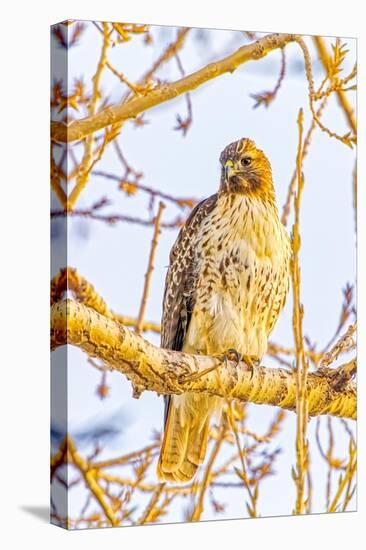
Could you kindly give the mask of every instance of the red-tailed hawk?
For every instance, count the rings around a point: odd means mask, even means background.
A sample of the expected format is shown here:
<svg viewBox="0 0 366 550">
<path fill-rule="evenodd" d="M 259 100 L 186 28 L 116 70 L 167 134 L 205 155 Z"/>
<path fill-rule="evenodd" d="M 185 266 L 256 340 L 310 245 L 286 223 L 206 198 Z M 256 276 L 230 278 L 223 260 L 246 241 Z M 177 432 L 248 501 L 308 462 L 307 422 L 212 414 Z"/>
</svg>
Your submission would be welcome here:
<svg viewBox="0 0 366 550">
<path fill-rule="evenodd" d="M 268 337 L 274 326 L 285 303 L 289 282 L 290 241 L 287 233 L 279 218 L 272 178 L 271 165 L 262 151 L 258 149 L 253 141 L 244 138 L 227 146 L 220 156 L 222 171 L 219 191 L 196 206 L 181 231 L 171 251 L 164 296 L 161 347 L 196 354 L 218 354 L 234 349 L 242 355 L 260 360 L 267 350 Z M 164 434 L 157 471 L 160 480 L 187 482 L 192 478 L 205 456 L 211 415 L 221 407 L 223 400 L 207 394 L 186 393 L 182 395 L 165 398 L 165 421 Z"/>
</svg>

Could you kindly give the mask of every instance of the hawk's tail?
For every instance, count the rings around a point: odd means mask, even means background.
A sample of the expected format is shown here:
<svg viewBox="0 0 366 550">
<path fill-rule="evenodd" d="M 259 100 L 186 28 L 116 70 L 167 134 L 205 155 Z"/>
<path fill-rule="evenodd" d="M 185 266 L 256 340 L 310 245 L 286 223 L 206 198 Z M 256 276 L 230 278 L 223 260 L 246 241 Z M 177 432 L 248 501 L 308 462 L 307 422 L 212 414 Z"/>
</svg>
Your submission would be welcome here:
<svg viewBox="0 0 366 550">
<path fill-rule="evenodd" d="M 206 452 L 210 417 L 208 413 L 207 403 L 202 403 L 202 397 L 194 396 L 187 394 L 183 397 L 179 398 L 171 398 L 168 408 L 165 424 L 163 440 L 158 463 L 157 470 L 158 478 L 162 481 L 172 481 L 185 483 L 191 480 L 194 476 L 199 465 L 203 462 Z M 207 401 L 206 395 L 203 400 Z"/>
</svg>

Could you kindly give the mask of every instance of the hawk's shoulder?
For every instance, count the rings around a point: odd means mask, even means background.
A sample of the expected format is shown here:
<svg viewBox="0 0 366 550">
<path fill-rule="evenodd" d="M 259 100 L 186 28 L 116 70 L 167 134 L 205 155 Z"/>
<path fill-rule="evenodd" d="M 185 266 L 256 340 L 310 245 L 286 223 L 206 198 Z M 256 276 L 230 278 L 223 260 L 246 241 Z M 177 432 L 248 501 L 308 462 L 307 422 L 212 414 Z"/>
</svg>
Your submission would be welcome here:
<svg viewBox="0 0 366 550">
<path fill-rule="evenodd" d="M 172 263 L 176 257 L 182 250 L 187 248 L 187 244 L 196 236 L 199 227 L 204 219 L 210 214 L 217 204 L 218 197 L 217 193 L 202 201 L 195 206 L 188 217 L 184 225 L 180 231 L 176 240 L 171 250 L 170 257 L 170 262 Z"/>
</svg>

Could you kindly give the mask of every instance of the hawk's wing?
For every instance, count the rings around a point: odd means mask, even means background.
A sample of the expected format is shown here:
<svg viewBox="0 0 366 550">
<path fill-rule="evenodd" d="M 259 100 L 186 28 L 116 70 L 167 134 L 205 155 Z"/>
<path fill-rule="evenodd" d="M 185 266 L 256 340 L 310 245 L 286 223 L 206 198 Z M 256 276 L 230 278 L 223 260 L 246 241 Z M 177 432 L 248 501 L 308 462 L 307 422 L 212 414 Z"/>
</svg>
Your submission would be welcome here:
<svg viewBox="0 0 366 550">
<path fill-rule="evenodd" d="M 195 237 L 203 220 L 214 208 L 217 202 L 217 193 L 198 204 L 192 211 L 180 232 L 170 254 L 170 263 L 166 278 L 163 305 L 161 340 L 161 347 L 178 351 L 182 349 L 185 336 L 187 332 L 191 315 L 195 301 L 195 289 L 197 273 L 196 266 L 196 241 Z"/>
<path fill-rule="evenodd" d="M 195 303 L 195 294 L 197 273 L 196 264 L 196 236 L 202 222 L 215 207 L 217 202 L 217 194 L 215 194 L 200 203 L 194 208 L 180 232 L 170 254 L 170 263 L 166 278 L 164 295 L 161 337 L 161 347 L 178 351 L 182 349 Z M 170 398 L 165 397 L 165 418 L 166 419 Z"/>
</svg>

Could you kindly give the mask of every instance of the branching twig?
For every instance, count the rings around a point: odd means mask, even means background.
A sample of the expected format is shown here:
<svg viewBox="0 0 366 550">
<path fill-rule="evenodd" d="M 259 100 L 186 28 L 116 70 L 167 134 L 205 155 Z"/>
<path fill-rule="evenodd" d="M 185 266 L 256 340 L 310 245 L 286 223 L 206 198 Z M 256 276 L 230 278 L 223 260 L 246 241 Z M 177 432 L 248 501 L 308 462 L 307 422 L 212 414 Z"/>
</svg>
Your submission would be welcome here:
<svg viewBox="0 0 366 550">
<path fill-rule="evenodd" d="M 350 104 L 344 91 L 342 90 L 338 90 L 336 91 L 339 103 L 343 110 L 349 125 L 354 135 L 358 134 L 357 133 L 357 125 L 355 116 L 352 108 Z M 314 36 L 314 42 L 318 51 L 319 57 L 326 72 L 327 71 L 331 62 L 331 59 L 327 51 L 326 44 L 323 37 L 319 36 Z"/>
<path fill-rule="evenodd" d="M 154 515 L 154 511 L 158 501 L 164 489 L 164 483 L 162 483 L 155 489 L 151 498 L 147 506 L 138 522 L 139 525 L 142 525 L 148 523 L 153 519 Z"/>
<path fill-rule="evenodd" d="M 306 44 L 302 37 L 296 35 L 296 41 L 301 48 L 304 56 L 305 67 L 305 71 L 308 83 L 309 91 L 308 98 L 309 96 L 309 106 L 314 120 L 321 130 L 326 133 L 330 137 L 334 138 L 342 142 L 351 148 L 356 141 L 356 135 L 351 136 L 351 131 L 342 136 L 331 130 L 323 124 L 317 116 L 315 110 L 314 102 L 315 94 L 310 55 Z"/>
<path fill-rule="evenodd" d="M 350 440 L 349 447 L 349 460 L 344 474 L 341 474 L 339 480 L 338 484 L 338 488 L 335 495 L 328 508 L 328 512 L 333 512 L 337 511 L 338 504 L 341 497 L 346 488 L 346 494 L 344 503 L 343 508 L 345 510 L 350 499 L 352 495 L 352 491 L 351 488 L 354 477 L 356 473 L 357 463 L 357 457 L 356 448 L 352 440 Z"/>
<path fill-rule="evenodd" d="M 101 221 L 106 223 L 112 226 L 120 222 L 140 225 L 144 227 L 151 227 L 154 223 L 154 219 L 143 219 L 136 216 L 133 216 L 121 214 L 102 214 L 98 213 L 99 207 L 95 209 L 95 205 L 92 205 L 91 208 L 83 209 L 74 209 L 68 212 L 65 210 L 51 210 L 51 218 L 77 217 Z M 171 221 L 161 223 L 161 228 L 166 229 L 175 229 L 179 228 L 184 224 L 184 220 L 179 215 Z"/>
<path fill-rule="evenodd" d="M 200 201 L 196 199 L 188 197 L 184 198 L 177 197 L 153 188 L 146 185 L 144 185 L 137 181 L 132 182 L 126 182 L 132 186 L 126 189 L 127 194 L 134 194 L 138 191 L 142 191 L 146 193 L 152 197 L 158 197 L 169 202 L 173 203 L 180 208 L 192 208 Z M 125 190 L 122 183 L 126 183 L 125 182 L 124 178 L 118 177 L 117 175 L 102 171 L 93 171 L 93 175 L 102 177 L 111 180 L 115 181 L 120 184 L 120 189 Z"/>
<path fill-rule="evenodd" d="M 81 192 L 87 184 L 90 173 L 95 163 L 93 156 L 93 146 L 94 142 L 93 133 L 89 133 L 85 142 L 85 149 L 82 161 L 79 167 L 75 185 L 68 198 L 67 204 L 68 210 L 72 210 Z M 108 23 L 103 23 L 103 44 L 99 60 L 96 71 L 93 77 L 93 89 L 92 96 L 88 105 L 88 116 L 92 117 L 95 116 L 98 102 L 100 98 L 100 90 L 99 90 L 102 73 L 104 69 L 107 57 L 107 51 L 110 45 L 110 37 Z M 100 156 L 104 150 L 104 146 L 100 151 Z"/>
<path fill-rule="evenodd" d="M 106 516 L 110 522 L 112 526 L 116 526 L 120 524 L 119 523 L 112 509 L 106 500 L 103 492 L 97 482 L 93 470 L 89 469 L 88 465 L 84 459 L 77 453 L 75 446 L 70 437 L 68 440 L 68 451 L 70 455 L 75 466 L 78 468 L 84 479 L 86 484 L 103 510 Z"/>
<path fill-rule="evenodd" d="M 281 50 L 281 66 L 279 76 L 275 86 L 273 90 L 254 94 L 251 94 L 251 96 L 256 102 L 253 108 L 257 108 L 263 104 L 267 109 L 274 99 L 275 99 L 284 79 L 286 71 L 286 60 L 285 51 L 283 47 Z"/>
<path fill-rule="evenodd" d="M 325 353 L 320 363 L 320 368 L 327 367 L 338 358 L 340 354 L 354 349 L 355 345 L 354 341 L 352 337 L 356 330 L 356 324 L 351 324 L 348 328 L 345 334 L 341 336 L 339 340 L 335 343 L 331 350 Z"/>
</svg>

